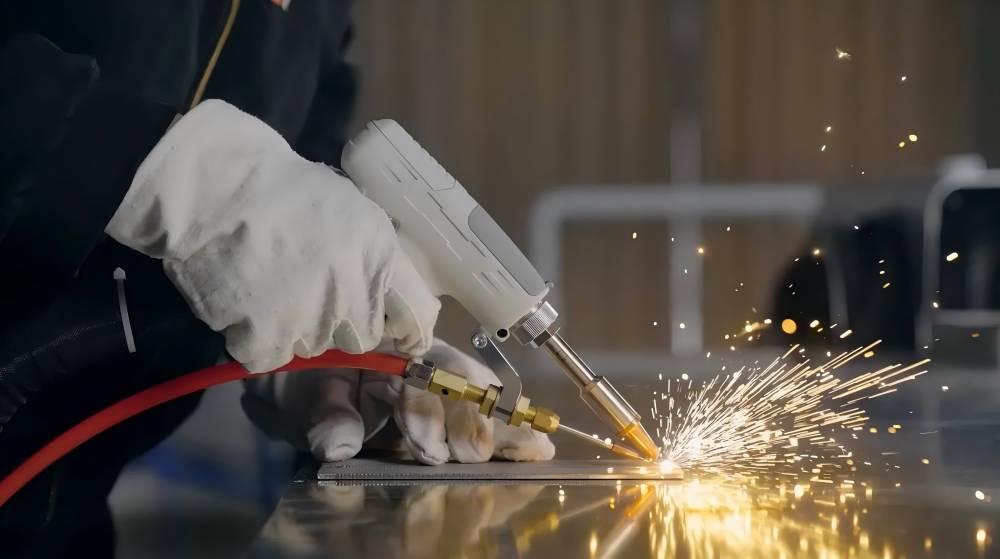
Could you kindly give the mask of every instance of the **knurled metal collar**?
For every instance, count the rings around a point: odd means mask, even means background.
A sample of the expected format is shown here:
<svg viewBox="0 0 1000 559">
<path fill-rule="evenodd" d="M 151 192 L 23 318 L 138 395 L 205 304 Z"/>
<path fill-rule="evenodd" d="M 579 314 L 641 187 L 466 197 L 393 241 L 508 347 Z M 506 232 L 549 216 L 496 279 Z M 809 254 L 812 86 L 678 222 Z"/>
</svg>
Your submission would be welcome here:
<svg viewBox="0 0 1000 559">
<path fill-rule="evenodd" d="M 521 344 L 536 347 L 540 346 L 559 330 L 556 321 L 558 317 L 558 313 L 546 300 L 533 311 L 519 321 L 512 330 L 514 336 Z"/>
</svg>

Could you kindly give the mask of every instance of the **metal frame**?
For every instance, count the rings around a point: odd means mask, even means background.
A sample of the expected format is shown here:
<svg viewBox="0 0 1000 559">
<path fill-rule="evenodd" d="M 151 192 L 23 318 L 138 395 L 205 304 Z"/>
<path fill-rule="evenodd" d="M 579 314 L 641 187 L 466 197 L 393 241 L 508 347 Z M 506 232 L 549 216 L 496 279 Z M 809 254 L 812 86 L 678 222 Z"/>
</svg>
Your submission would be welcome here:
<svg viewBox="0 0 1000 559">
<path fill-rule="evenodd" d="M 946 173 L 942 179 L 933 186 L 924 205 L 923 218 L 923 240 L 921 298 L 915 325 L 916 330 L 915 335 L 918 347 L 932 347 L 934 336 L 934 326 L 940 324 L 968 328 L 1000 326 L 1000 311 L 976 309 L 962 310 L 932 310 L 932 304 L 936 297 L 940 282 L 940 239 L 944 204 L 949 195 L 960 190 L 1000 189 L 1000 170 L 989 170 L 977 168 L 965 168 L 956 172 Z"/>
<path fill-rule="evenodd" d="M 563 229 L 568 221 L 599 221 L 633 219 L 683 220 L 683 227 L 699 227 L 704 218 L 728 217 L 739 218 L 783 218 L 813 220 L 824 205 L 825 195 L 821 186 L 815 183 L 731 183 L 711 185 L 615 185 L 567 187 L 552 191 L 542 196 L 533 207 L 529 225 L 529 250 L 531 258 L 545 279 L 554 282 L 556 290 L 562 283 Z M 655 361 L 666 360 L 672 355 L 692 355 L 700 352 L 703 346 L 701 310 L 701 269 L 686 262 L 677 266 L 676 258 L 685 253 L 683 249 L 671 251 L 671 278 L 687 265 L 689 272 L 685 281 L 672 281 L 670 297 L 671 348 L 669 352 L 653 357 Z M 630 371 L 635 366 L 635 352 L 601 352 L 602 365 Z M 566 312 L 557 290 L 548 299 L 565 316 Z M 686 323 L 686 329 L 678 328 L 681 321 Z M 680 244 L 690 243 L 682 238 Z"/>
</svg>

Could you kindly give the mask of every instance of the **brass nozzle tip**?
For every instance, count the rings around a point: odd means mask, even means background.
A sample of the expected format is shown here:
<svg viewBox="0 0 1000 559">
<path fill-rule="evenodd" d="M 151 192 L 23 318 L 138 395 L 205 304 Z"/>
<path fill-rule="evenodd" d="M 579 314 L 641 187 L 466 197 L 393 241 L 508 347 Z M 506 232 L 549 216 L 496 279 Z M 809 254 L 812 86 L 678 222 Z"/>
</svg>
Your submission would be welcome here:
<svg viewBox="0 0 1000 559">
<path fill-rule="evenodd" d="M 643 456 L 642 456 L 630 448 L 617 444 L 612 444 L 611 451 L 619 455 L 630 459 L 639 460 L 644 460 Z"/>
<path fill-rule="evenodd" d="M 644 459 L 654 461 L 660 456 L 660 449 L 639 422 L 637 421 L 628 426 L 619 433 L 619 435 L 629 441 Z"/>
</svg>

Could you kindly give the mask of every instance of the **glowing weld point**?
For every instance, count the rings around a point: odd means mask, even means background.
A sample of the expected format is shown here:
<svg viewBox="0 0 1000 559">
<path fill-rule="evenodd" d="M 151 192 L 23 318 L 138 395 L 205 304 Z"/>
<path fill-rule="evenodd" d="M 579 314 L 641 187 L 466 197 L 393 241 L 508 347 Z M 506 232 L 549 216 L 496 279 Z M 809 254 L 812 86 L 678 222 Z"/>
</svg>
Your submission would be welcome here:
<svg viewBox="0 0 1000 559">
<path fill-rule="evenodd" d="M 959 257 L 959 253 L 957 252 L 950 252 L 945 258 L 947 262 L 952 262 L 958 259 Z"/>
</svg>

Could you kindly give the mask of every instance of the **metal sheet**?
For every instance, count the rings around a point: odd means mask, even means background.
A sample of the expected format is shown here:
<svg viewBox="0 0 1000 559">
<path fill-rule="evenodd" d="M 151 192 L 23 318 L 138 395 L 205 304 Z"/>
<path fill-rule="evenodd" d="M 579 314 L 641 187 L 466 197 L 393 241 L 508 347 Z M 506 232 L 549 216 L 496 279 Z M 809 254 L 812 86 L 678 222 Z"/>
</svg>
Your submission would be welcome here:
<svg viewBox="0 0 1000 559">
<path fill-rule="evenodd" d="M 323 464 L 318 470 L 317 479 L 341 481 L 350 480 L 413 480 L 428 481 L 483 480 L 492 482 L 503 481 L 646 480 L 677 480 L 683 478 L 683 472 L 678 469 L 661 470 L 659 465 L 632 461 L 594 460 L 558 460 L 538 462 L 491 462 L 479 464 L 448 463 L 433 467 L 407 461 L 395 461 L 380 459 L 360 458 L 341 462 Z"/>
</svg>

